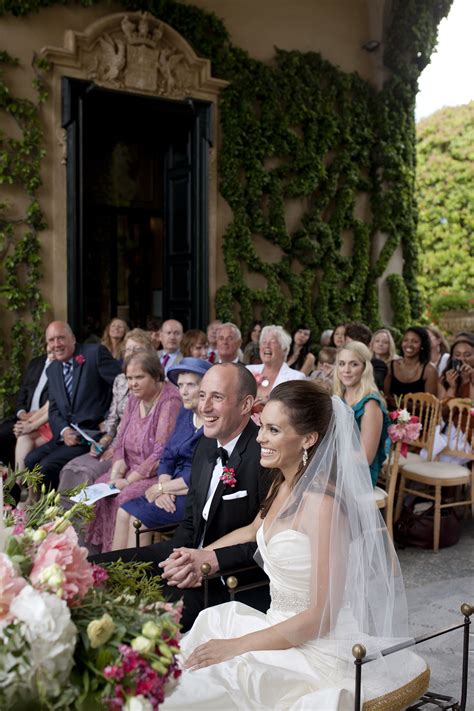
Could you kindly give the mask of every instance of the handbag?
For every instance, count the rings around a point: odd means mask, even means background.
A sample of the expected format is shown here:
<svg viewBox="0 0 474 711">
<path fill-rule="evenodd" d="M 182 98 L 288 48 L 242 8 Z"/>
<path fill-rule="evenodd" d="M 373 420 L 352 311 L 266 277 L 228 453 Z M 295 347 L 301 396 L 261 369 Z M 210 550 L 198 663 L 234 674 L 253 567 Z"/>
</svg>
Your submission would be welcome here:
<svg viewBox="0 0 474 711">
<path fill-rule="evenodd" d="M 413 506 L 403 508 L 400 517 L 394 526 L 394 540 L 402 546 L 413 546 L 425 549 L 433 549 L 434 521 L 434 504 L 422 511 L 415 511 Z M 449 547 L 457 543 L 460 539 L 461 529 L 460 519 L 454 508 L 446 508 L 441 510 L 441 515 L 439 548 Z"/>
</svg>

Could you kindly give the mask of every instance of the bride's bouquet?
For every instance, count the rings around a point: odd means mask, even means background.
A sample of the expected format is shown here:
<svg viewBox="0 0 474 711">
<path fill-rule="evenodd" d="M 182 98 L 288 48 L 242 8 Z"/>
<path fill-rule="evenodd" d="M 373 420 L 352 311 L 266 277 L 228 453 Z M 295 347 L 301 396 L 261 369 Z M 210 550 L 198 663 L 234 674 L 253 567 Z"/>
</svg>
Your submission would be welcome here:
<svg viewBox="0 0 474 711">
<path fill-rule="evenodd" d="M 157 709 L 164 699 L 165 685 L 180 674 L 177 662 L 180 606 L 163 602 L 157 579 L 147 576 L 146 564 L 113 563 L 106 568 L 88 563 L 86 549 L 79 545 L 76 532 L 71 523 L 91 516 L 90 508 L 81 503 L 66 512 L 59 507 L 60 495 L 53 491 L 47 494 L 43 486 L 39 502 L 27 511 L 20 511 L 8 503 L 3 508 L 0 523 L 0 709 L 39 707 L 53 709 L 132 709 L 139 711 Z M 4 483 L 8 502 L 8 490 L 17 475 L 10 474 Z"/>
</svg>

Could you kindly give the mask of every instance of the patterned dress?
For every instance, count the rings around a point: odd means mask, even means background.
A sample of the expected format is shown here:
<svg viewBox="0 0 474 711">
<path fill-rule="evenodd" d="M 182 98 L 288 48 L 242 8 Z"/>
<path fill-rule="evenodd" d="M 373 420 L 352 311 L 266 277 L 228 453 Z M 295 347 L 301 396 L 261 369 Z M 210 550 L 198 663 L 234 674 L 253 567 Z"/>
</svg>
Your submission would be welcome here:
<svg viewBox="0 0 474 711">
<path fill-rule="evenodd" d="M 165 382 L 159 397 L 153 409 L 144 417 L 140 417 L 140 400 L 130 394 L 118 433 L 113 459 L 109 463 L 109 471 L 99 478 L 96 482 L 106 482 L 110 480 L 110 471 L 115 461 L 126 460 L 127 472 L 136 471 L 144 478 L 127 486 L 118 495 L 99 500 L 95 507 L 95 518 L 88 527 L 86 541 L 98 546 L 105 552 L 111 549 L 115 527 L 117 512 L 120 506 L 125 502 L 143 495 L 153 482 L 149 479 L 154 477 L 166 444 L 175 426 L 177 416 L 181 406 L 181 400 L 177 388 L 172 384 Z"/>
</svg>

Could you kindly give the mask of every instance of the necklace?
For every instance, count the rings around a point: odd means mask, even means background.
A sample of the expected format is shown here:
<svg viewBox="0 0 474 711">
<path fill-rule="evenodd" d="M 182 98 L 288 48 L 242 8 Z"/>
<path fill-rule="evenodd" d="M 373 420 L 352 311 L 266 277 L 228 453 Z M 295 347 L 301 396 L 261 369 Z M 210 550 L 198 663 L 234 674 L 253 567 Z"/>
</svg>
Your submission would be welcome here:
<svg viewBox="0 0 474 711">
<path fill-rule="evenodd" d="M 148 416 L 148 415 L 154 406 L 159 395 L 159 392 L 153 399 L 150 404 L 144 403 L 146 402 L 142 400 L 143 410 L 144 408 L 145 417 Z"/>
<path fill-rule="evenodd" d="M 417 363 L 414 367 L 410 368 L 407 367 L 404 357 L 402 360 L 403 365 L 403 369 L 407 375 L 414 375 L 419 369 L 421 365 L 421 363 Z"/>
<path fill-rule="evenodd" d="M 270 383 L 269 379 L 266 376 L 261 382 L 261 386 L 264 387 L 268 387 Z"/>
</svg>

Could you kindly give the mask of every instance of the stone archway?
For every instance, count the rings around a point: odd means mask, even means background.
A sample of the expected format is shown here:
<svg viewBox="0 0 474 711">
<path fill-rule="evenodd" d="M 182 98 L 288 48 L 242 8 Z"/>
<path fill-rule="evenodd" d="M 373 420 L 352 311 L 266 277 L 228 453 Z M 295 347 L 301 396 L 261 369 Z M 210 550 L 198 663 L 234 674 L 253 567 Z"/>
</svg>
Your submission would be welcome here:
<svg viewBox="0 0 474 711">
<path fill-rule="evenodd" d="M 64 78 L 87 81 L 98 87 L 136 95 L 176 101 L 203 101 L 212 105 L 214 118 L 208 140 L 207 200 L 208 204 L 207 238 L 209 246 L 209 294 L 215 293 L 215 267 L 217 247 L 217 202 L 218 198 L 216 148 L 218 141 L 218 99 L 220 91 L 227 86 L 227 82 L 212 77 L 210 62 L 197 56 L 193 49 L 178 32 L 149 13 L 113 13 L 97 20 L 81 32 L 66 30 L 63 47 L 44 47 L 39 54 L 51 64 L 51 82 L 52 110 L 46 112 L 45 118 L 49 135 L 55 137 L 49 179 L 51 186 L 51 199 L 49 223 L 52 234 L 54 261 L 53 300 L 55 304 L 66 304 L 68 291 L 67 277 L 68 251 L 65 237 L 68 228 L 67 187 L 66 177 L 68 148 L 71 138 L 62 127 L 62 116 L 65 110 L 62 83 Z"/>
</svg>

